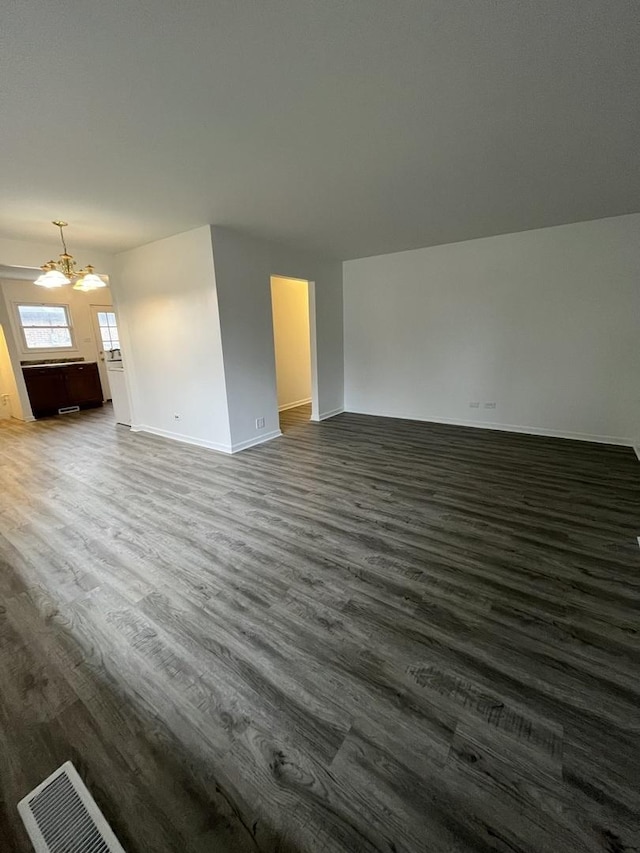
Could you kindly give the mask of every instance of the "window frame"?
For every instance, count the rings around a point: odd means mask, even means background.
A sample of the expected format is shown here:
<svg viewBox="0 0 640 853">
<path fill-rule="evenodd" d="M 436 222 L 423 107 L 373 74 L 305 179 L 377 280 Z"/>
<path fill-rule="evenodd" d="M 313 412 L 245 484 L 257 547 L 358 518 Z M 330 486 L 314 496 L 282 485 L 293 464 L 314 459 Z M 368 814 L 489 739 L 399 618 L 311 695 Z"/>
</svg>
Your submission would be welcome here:
<svg viewBox="0 0 640 853">
<path fill-rule="evenodd" d="M 73 323 L 71 308 L 69 303 L 61 303 L 25 301 L 13 302 L 14 310 L 14 314 L 19 331 L 23 353 L 31 355 L 35 353 L 68 352 L 77 351 Z M 31 307 L 50 307 L 61 308 L 64 310 L 68 325 L 51 327 L 43 326 L 23 325 L 20 313 L 20 306 Z M 36 328 L 64 328 L 68 329 L 71 342 L 71 346 L 29 347 L 24 329 L 33 329 Z"/>
<path fill-rule="evenodd" d="M 92 305 L 91 307 L 95 314 L 95 324 L 98 335 L 97 342 L 99 349 L 104 353 L 112 352 L 115 348 L 121 351 L 120 332 L 117 315 L 112 305 Z M 108 349 L 102 335 L 103 328 L 109 329 L 110 334 L 109 336 L 111 339 L 111 330 L 116 330 L 118 337 L 118 346 Z M 99 314 L 112 314 L 114 318 L 114 325 L 109 324 L 109 320 L 105 326 L 100 325 Z M 113 344 L 112 339 L 108 343 Z"/>
</svg>

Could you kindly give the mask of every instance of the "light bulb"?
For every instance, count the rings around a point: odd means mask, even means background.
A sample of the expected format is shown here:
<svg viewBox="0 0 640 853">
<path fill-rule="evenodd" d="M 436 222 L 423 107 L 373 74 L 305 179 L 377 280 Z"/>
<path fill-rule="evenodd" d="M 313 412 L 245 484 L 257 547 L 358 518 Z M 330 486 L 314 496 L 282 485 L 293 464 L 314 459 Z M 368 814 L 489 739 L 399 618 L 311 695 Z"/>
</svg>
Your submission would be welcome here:
<svg viewBox="0 0 640 853">
<path fill-rule="evenodd" d="M 62 286 L 70 283 L 70 280 L 64 274 L 57 270 L 54 269 L 50 269 L 41 275 L 35 280 L 34 284 L 48 288 L 53 288 Z"/>
<path fill-rule="evenodd" d="M 84 282 L 85 286 L 89 285 L 93 289 L 101 288 L 106 286 L 106 284 L 98 275 L 93 273 L 90 273 L 84 276 Z"/>
<path fill-rule="evenodd" d="M 85 291 L 89 291 L 107 286 L 97 274 L 89 273 L 80 278 L 74 283 L 73 288 L 77 290 Z"/>
<path fill-rule="evenodd" d="M 99 276 L 94 273 L 94 268 L 92 265 L 88 264 L 85 269 L 80 271 L 78 280 L 74 283 L 74 289 L 84 291 L 88 291 L 107 286 L 106 283 Z"/>
</svg>

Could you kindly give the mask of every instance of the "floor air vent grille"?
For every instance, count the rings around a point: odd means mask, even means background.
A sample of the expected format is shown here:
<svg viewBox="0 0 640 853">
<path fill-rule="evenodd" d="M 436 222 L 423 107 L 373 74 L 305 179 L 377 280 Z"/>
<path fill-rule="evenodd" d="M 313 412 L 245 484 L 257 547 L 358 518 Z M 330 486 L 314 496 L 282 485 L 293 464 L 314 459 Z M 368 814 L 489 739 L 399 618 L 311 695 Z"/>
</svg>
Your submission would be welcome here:
<svg viewBox="0 0 640 853">
<path fill-rule="evenodd" d="M 18 810 L 37 853 L 125 853 L 71 762 L 67 762 L 18 803 Z"/>
</svg>

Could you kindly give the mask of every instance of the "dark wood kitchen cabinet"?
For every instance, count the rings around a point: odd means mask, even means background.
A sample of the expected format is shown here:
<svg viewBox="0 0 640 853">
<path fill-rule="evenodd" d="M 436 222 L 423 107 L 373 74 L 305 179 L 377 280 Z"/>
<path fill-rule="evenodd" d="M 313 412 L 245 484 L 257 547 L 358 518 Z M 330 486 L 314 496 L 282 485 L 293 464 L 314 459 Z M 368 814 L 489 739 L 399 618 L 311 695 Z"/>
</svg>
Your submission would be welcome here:
<svg viewBox="0 0 640 853">
<path fill-rule="evenodd" d="M 68 364 L 29 366 L 23 368 L 23 373 L 34 417 L 38 418 L 59 413 L 62 410 L 78 407 L 82 409 L 101 406 L 103 402 L 103 394 L 97 364 L 88 362 Z"/>
</svg>

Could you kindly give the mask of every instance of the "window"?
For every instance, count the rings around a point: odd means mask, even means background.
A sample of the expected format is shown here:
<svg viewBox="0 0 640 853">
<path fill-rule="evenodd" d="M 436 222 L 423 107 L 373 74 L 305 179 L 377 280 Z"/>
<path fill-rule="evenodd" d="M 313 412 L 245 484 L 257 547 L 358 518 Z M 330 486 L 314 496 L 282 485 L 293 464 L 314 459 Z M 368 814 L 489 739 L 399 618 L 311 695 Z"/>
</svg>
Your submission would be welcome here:
<svg viewBox="0 0 640 853">
<path fill-rule="evenodd" d="M 102 349 L 107 352 L 116 349 L 120 349 L 120 345 L 115 313 L 111 311 L 97 311 L 98 324 L 100 331 L 102 343 Z"/>
<path fill-rule="evenodd" d="M 39 304 L 22 304 L 17 306 L 18 315 L 25 345 L 28 350 L 39 349 L 73 348 L 73 344 L 69 311 L 67 305 Z"/>
</svg>

